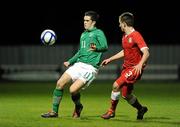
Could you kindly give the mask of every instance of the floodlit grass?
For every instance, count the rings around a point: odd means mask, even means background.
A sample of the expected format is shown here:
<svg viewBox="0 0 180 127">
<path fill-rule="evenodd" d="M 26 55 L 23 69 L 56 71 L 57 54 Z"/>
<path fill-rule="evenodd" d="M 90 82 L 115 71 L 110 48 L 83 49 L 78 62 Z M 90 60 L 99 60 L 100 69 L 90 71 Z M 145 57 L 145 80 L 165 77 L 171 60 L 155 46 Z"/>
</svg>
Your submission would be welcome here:
<svg viewBox="0 0 180 127">
<path fill-rule="evenodd" d="M 75 119 L 71 118 L 74 107 L 70 95 L 68 91 L 68 87 L 66 87 L 61 105 L 60 104 L 59 118 L 49 119 L 40 118 L 40 114 L 48 111 L 51 107 L 52 97 L 52 93 L 55 87 L 55 83 L 51 82 L 42 83 L 38 82 L 1 82 L 0 85 L 0 127 L 119 127 L 117 126 L 124 127 L 180 127 L 180 91 L 180 83 L 175 82 L 175 83 L 166 82 L 162 83 L 152 83 L 140 82 L 135 85 L 135 89 L 134 94 L 138 97 L 140 102 L 148 107 L 149 111 L 145 115 L 144 119 L 141 121 L 136 120 L 136 110 L 129 105 L 128 105 L 126 101 L 121 98 L 116 111 L 116 117 L 112 119 L 108 120 L 104 120 L 100 118 L 100 115 L 104 113 L 109 108 L 110 104 L 110 97 L 112 82 L 95 82 L 88 88 L 82 91 L 81 100 L 84 106 L 80 119 Z"/>
</svg>

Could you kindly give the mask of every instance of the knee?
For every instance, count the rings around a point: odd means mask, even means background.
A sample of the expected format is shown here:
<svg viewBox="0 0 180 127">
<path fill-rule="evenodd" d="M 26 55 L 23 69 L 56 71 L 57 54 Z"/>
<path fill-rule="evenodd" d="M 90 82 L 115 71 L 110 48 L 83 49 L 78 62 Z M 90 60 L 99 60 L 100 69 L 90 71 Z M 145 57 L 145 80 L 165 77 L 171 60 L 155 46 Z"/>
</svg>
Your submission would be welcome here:
<svg viewBox="0 0 180 127">
<path fill-rule="evenodd" d="M 125 100 L 128 100 L 128 96 L 122 94 L 122 98 Z"/>
<path fill-rule="evenodd" d="M 129 95 L 124 98 L 128 103 L 132 105 L 133 104 L 135 103 L 137 99 L 136 96 L 132 95 Z"/>
<path fill-rule="evenodd" d="M 59 79 L 56 84 L 56 88 L 61 89 L 63 89 L 65 84 L 63 84 L 63 82 Z"/>
<path fill-rule="evenodd" d="M 113 88 L 112 88 L 114 92 L 118 92 L 120 89 L 117 83 L 115 81 L 113 84 Z"/>
<path fill-rule="evenodd" d="M 131 100 L 133 96 L 130 94 L 131 95 L 127 94 L 122 94 L 122 98 L 126 100 L 127 101 Z"/>
<path fill-rule="evenodd" d="M 72 87 L 71 88 L 70 86 L 69 91 L 71 95 L 74 95 L 79 92 Z"/>
</svg>

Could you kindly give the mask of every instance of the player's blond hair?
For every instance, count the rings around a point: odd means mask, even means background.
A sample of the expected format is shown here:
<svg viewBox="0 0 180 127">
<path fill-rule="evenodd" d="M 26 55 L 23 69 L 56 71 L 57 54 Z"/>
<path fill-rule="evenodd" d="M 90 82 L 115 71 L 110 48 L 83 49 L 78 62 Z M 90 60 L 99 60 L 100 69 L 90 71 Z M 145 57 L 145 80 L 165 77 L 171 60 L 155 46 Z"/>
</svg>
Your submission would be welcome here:
<svg viewBox="0 0 180 127">
<path fill-rule="evenodd" d="M 134 15 L 132 13 L 128 12 L 126 12 L 122 13 L 119 17 L 119 20 L 126 23 L 128 26 L 133 26 L 134 24 Z"/>
</svg>

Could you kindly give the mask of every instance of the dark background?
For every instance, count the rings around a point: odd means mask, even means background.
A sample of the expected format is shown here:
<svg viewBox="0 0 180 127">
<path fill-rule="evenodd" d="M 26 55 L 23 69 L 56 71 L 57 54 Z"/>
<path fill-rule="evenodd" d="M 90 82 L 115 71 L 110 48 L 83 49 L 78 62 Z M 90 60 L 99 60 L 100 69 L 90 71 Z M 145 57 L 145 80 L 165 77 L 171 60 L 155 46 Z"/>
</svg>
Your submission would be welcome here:
<svg viewBox="0 0 180 127">
<path fill-rule="evenodd" d="M 120 14 L 126 11 L 132 12 L 135 17 L 135 26 L 136 30 L 140 31 L 148 44 L 179 44 L 180 40 L 178 34 L 179 36 L 179 28 L 180 16 L 179 11 L 178 2 L 172 1 L 153 1 L 123 0 L 118 0 L 112 1 L 107 0 L 106 2 L 96 0 L 86 1 L 72 1 L 68 0 L 64 1 L 52 1 L 26 1 L 22 2 L 15 1 L 13 2 L 7 1 L 2 4 L 0 9 L 1 21 L 1 36 L 0 45 L 41 45 L 40 39 L 40 35 L 42 31 L 48 28 L 53 30 L 56 32 L 58 39 L 56 43 L 57 45 L 64 44 L 79 44 L 79 40 L 81 32 L 83 32 L 83 22 L 84 12 L 91 10 L 97 11 L 100 15 L 100 19 L 97 26 L 103 30 L 107 36 L 108 43 L 115 44 L 120 43 L 122 34 L 119 28 L 118 18 Z"/>
</svg>

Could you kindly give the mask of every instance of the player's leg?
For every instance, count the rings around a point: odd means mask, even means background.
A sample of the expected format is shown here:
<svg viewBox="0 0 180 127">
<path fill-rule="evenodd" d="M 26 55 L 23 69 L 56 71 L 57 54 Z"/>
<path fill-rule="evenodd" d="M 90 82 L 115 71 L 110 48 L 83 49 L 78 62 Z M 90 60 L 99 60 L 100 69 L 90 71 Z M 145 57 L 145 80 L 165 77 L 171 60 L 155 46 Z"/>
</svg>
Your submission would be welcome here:
<svg viewBox="0 0 180 127">
<path fill-rule="evenodd" d="M 132 106 L 137 109 L 137 119 L 143 119 L 144 114 L 146 113 L 148 109 L 147 108 L 146 106 L 142 106 L 135 95 L 132 94 L 133 88 L 133 84 L 127 84 L 129 85 L 124 85 L 121 90 L 122 94 L 122 97 Z"/>
<path fill-rule="evenodd" d="M 143 69 L 141 74 L 138 74 L 134 73 L 133 68 L 129 68 L 131 69 L 127 69 L 124 74 L 124 75 L 127 85 L 123 86 L 122 91 L 122 95 L 133 107 L 137 109 L 138 113 L 137 111 L 137 119 L 143 119 L 144 113 L 146 113 L 148 109 L 147 108 L 146 106 L 142 106 L 139 102 L 136 96 L 132 95 L 133 85 L 135 82 L 141 78 L 143 71 Z"/>
<path fill-rule="evenodd" d="M 97 74 L 97 69 L 92 66 L 91 65 L 79 62 L 80 63 L 76 63 L 73 71 L 71 71 L 71 74 L 69 70 L 68 72 L 71 76 L 74 82 L 73 83 L 70 87 L 70 92 L 72 96 L 72 101 L 73 101 L 75 105 L 74 114 L 73 112 L 73 117 L 76 118 L 80 117 L 80 114 L 83 108 L 83 106 L 80 101 L 80 93 L 79 93 L 82 88 L 84 89 L 85 88 L 94 80 Z M 73 72 L 73 76 L 72 74 Z"/>
<path fill-rule="evenodd" d="M 65 72 L 59 79 L 57 82 L 56 88 L 54 89 L 53 94 L 53 100 L 52 107 L 52 111 L 51 111 L 47 113 L 42 114 L 41 116 L 45 118 L 59 117 L 58 116 L 58 112 L 60 103 L 63 95 L 63 91 L 64 87 L 67 83 L 71 81 L 71 76 Z"/>
<path fill-rule="evenodd" d="M 95 68 L 85 64 L 81 64 L 83 65 L 79 64 L 81 65 L 80 68 L 82 68 L 78 70 L 79 74 L 78 79 L 72 84 L 70 88 L 70 92 L 72 96 L 72 101 L 74 102 L 75 106 L 74 112 L 73 113 L 73 117 L 76 118 L 80 117 L 81 112 L 83 108 L 83 106 L 80 101 L 80 90 L 83 89 L 87 88 L 92 82 L 96 77 L 97 73 L 97 70 Z"/>
<path fill-rule="evenodd" d="M 80 100 L 81 95 L 80 94 L 80 90 L 85 84 L 83 83 L 85 82 L 80 79 L 79 79 L 77 80 L 71 85 L 70 90 L 72 101 L 74 102 L 75 106 L 74 111 L 72 117 L 75 118 L 79 118 L 82 110 L 83 108 L 83 106 Z"/>
<path fill-rule="evenodd" d="M 111 102 L 110 100 L 111 105 L 107 112 L 100 117 L 104 119 L 109 119 L 115 117 L 115 113 L 117 105 L 118 105 L 120 94 L 120 88 L 123 83 L 124 82 L 119 82 L 119 85 L 117 82 L 117 80 L 116 80 L 113 85 L 113 89 L 111 93 Z"/>
</svg>

